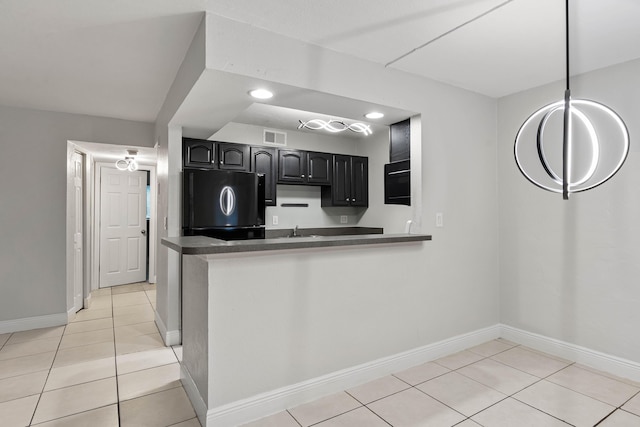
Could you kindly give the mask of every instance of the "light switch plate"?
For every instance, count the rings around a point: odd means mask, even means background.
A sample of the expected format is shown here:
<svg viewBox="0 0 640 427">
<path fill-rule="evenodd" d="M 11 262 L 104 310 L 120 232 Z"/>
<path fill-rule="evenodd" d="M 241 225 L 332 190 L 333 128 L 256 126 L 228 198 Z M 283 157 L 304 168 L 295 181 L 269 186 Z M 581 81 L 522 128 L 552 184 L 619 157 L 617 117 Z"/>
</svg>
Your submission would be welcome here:
<svg viewBox="0 0 640 427">
<path fill-rule="evenodd" d="M 272 225 L 278 225 L 279 221 L 278 216 L 274 215 L 273 217 L 272 215 Z"/>
<path fill-rule="evenodd" d="M 340 219 L 340 223 L 344 224 L 348 223 L 348 216 L 346 215 L 341 215 Z"/>
<path fill-rule="evenodd" d="M 436 212 L 436 227 L 440 227 L 439 228 L 443 227 L 443 214 L 442 212 L 438 212 L 437 214 Z"/>
</svg>

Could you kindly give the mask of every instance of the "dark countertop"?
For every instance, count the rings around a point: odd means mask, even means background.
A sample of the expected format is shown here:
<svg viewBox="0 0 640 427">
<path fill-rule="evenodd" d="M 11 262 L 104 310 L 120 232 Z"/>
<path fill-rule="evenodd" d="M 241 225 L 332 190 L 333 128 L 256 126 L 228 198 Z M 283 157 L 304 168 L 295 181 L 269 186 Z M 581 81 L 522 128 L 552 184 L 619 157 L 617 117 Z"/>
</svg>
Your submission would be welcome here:
<svg viewBox="0 0 640 427">
<path fill-rule="evenodd" d="M 356 235 L 315 236 L 311 237 L 287 237 L 232 241 L 226 241 L 203 236 L 168 237 L 162 239 L 162 244 L 182 254 L 189 255 L 198 255 L 249 252 L 296 249 L 381 244 L 417 242 L 432 240 L 430 235 L 412 234 L 362 234 Z"/>
</svg>

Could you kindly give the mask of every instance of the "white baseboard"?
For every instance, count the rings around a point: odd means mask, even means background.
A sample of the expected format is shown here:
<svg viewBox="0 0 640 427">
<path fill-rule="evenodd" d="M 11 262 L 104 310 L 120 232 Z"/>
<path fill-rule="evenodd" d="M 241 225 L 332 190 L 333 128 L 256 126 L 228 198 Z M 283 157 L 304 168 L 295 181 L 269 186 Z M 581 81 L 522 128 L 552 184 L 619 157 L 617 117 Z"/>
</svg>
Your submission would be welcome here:
<svg viewBox="0 0 640 427">
<path fill-rule="evenodd" d="M 249 398 L 211 409 L 206 412 L 206 424 L 199 415 L 202 425 L 220 427 L 240 425 L 319 398 L 330 394 L 354 387 L 377 378 L 396 372 L 484 343 L 500 336 L 500 325 L 495 325 L 490 327 L 454 337 L 432 344 L 387 357 L 302 382 L 264 393 Z M 191 391 L 195 396 L 190 400 L 195 401 L 194 407 L 199 405 L 198 400 L 204 404 L 194 385 Z"/>
<path fill-rule="evenodd" d="M 510 341 L 527 346 L 534 349 L 606 372 L 621 377 L 640 382 L 640 363 L 632 361 L 596 351 L 570 343 L 512 327 L 507 325 L 500 325 L 502 337 Z"/>
<path fill-rule="evenodd" d="M 77 312 L 75 311 L 75 307 L 73 307 L 67 311 L 67 324 L 71 322 L 75 319 Z"/>
<path fill-rule="evenodd" d="M 183 364 L 181 364 L 181 381 L 186 392 L 193 406 L 197 416 L 201 425 L 206 426 L 207 409 L 207 405 L 202 398 L 197 388 L 197 387 L 190 374 Z"/>
<path fill-rule="evenodd" d="M 360 384 L 475 346 L 499 337 L 527 346 L 533 349 L 570 360 L 611 374 L 636 381 L 640 381 L 640 363 L 638 363 L 537 334 L 518 329 L 507 325 L 498 324 L 493 326 L 451 338 L 415 349 L 315 378 L 207 410 L 206 406 L 188 372 L 183 368 L 183 383 L 203 426 L 228 427 L 240 425 L 322 397 L 330 394 L 354 387 Z"/>
<path fill-rule="evenodd" d="M 160 317 L 156 311 L 155 313 L 155 322 L 162 337 L 166 346 L 170 346 L 177 345 L 181 344 L 181 334 L 180 330 L 174 330 L 168 331 L 165 325 Z"/>
<path fill-rule="evenodd" d="M 69 314 L 65 312 L 56 314 L 17 319 L 2 321 L 0 321 L 0 334 L 16 332 L 34 329 L 45 328 L 66 325 L 68 321 Z"/>
</svg>

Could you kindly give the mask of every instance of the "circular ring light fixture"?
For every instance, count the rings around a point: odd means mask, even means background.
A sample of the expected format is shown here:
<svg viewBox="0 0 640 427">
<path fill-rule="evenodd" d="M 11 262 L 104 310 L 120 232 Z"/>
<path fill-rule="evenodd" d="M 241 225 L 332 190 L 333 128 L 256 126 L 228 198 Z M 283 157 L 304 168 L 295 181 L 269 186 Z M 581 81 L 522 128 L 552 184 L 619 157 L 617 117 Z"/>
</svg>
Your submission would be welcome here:
<svg viewBox="0 0 640 427">
<path fill-rule="evenodd" d="M 566 46 L 566 88 L 563 100 L 542 107 L 529 116 L 517 132 L 514 147 L 514 155 L 517 166 L 525 178 L 540 188 L 550 191 L 563 194 L 563 199 L 568 200 L 570 193 L 585 191 L 600 185 L 609 180 L 622 166 L 628 155 L 630 142 L 628 130 L 620 116 L 610 108 L 595 101 L 571 98 L 569 64 L 569 0 L 565 0 Z"/>
</svg>

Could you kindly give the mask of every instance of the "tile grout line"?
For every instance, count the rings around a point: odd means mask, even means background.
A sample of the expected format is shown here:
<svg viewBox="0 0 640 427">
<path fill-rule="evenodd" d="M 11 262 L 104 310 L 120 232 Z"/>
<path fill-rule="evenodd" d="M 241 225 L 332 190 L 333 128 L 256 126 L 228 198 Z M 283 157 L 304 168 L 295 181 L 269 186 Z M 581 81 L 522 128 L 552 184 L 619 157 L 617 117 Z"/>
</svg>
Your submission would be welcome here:
<svg viewBox="0 0 640 427">
<path fill-rule="evenodd" d="M 51 361 L 51 364 L 48 370 L 46 379 L 43 384 L 42 389 L 38 396 L 38 398 L 28 425 L 32 425 L 37 411 L 43 396 L 46 385 L 51 374 L 52 369 L 59 351 L 63 336 L 67 325 L 64 325 L 62 333 L 60 340 L 56 349 L 54 356 Z"/>
<path fill-rule="evenodd" d="M 118 369 L 117 358 L 116 336 L 115 333 L 115 317 L 113 299 L 113 294 L 111 288 L 110 289 L 111 298 L 112 322 L 113 341 L 114 355 L 114 367 L 116 387 L 116 394 L 118 426 L 122 426 L 121 411 L 121 405 L 119 393 Z"/>
<path fill-rule="evenodd" d="M 293 420 L 301 427 L 303 427 L 301 423 L 292 415 L 288 408 L 286 411 Z"/>
<path fill-rule="evenodd" d="M 38 353 L 16 356 L 16 358 L 34 356 L 43 353 L 51 353 L 51 361 L 37 371 L 24 373 L 19 375 L 14 375 L 8 378 L 18 377 L 22 375 L 30 375 L 37 372 L 42 373 L 45 378 L 42 386 L 37 388 L 32 394 L 23 397 L 38 396 L 27 425 L 33 425 L 38 407 L 42 403 L 42 399 L 53 370 L 60 351 L 63 350 L 62 344 L 66 336 L 72 336 L 75 334 L 67 334 L 70 323 L 61 326 L 61 333 L 54 338 L 58 339 L 55 349 L 47 351 L 39 351 Z M 122 424 L 121 415 L 121 407 L 119 387 L 117 359 L 116 359 L 118 347 L 116 340 L 115 325 L 115 307 L 113 303 L 113 295 L 110 288 L 110 294 L 104 296 L 109 296 L 111 303 L 110 312 L 111 326 L 108 328 L 102 328 L 95 330 L 82 331 L 76 333 L 93 333 L 110 329 L 112 333 L 112 346 L 114 353 L 115 387 L 116 385 L 116 406 L 118 413 L 118 425 Z M 61 415 L 51 419 L 42 421 L 43 422 L 48 422 L 76 415 L 111 406 L 113 403 L 106 403 L 96 407 L 68 414 Z M 171 347 L 171 353 L 177 360 L 159 366 L 167 366 L 174 363 L 178 360 L 175 348 Z M 27 343 L 36 341 L 39 339 L 51 339 L 55 337 L 34 337 L 23 342 Z M 148 295 L 144 290 L 147 303 L 139 305 L 147 306 L 154 310 Z M 8 333 L 7 339 L 0 346 L 1 350 L 6 344 L 16 332 Z M 87 381 L 77 384 L 67 385 L 51 391 L 70 387 L 81 384 L 85 384 L 94 381 Z M 103 318 L 95 319 L 91 319 L 80 320 L 72 323 L 81 323 L 96 320 L 100 320 Z M 139 334 L 131 338 L 135 340 L 138 336 L 155 335 L 157 331 L 151 334 Z M 73 351 L 80 346 L 64 348 Z M 140 397 L 156 394 L 161 392 L 155 392 L 146 394 Z M 181 383 L 171 389 L 182 388 Z M 137 371 L 144 371 L 153 368 L 146 368 Z M 108 340 L 100 342 L 108 344 Z M 190 421 L 189 419 L 178 422 Z M 72 364 L 64 366 L 74 366 Z M 16 400 L 17 399 L 11 399 L 7 401 Z"/>
</svg>

